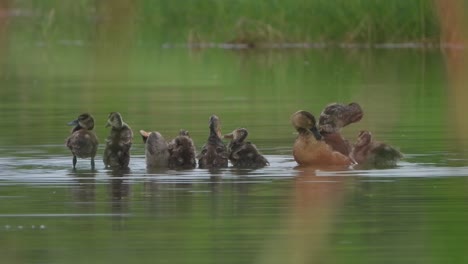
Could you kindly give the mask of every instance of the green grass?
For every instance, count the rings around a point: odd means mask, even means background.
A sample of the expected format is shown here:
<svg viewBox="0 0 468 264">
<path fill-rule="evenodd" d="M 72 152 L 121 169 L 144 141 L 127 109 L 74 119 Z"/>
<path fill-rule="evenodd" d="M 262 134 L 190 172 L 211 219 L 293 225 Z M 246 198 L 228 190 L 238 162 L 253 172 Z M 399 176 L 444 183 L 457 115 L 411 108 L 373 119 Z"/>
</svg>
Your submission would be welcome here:
<svg viewBox="0 0 468 264">
<path fill-rule="evenodd" d="M 371 43 L 417 41 L 422 42 L 439 42 L 439 27 L 435 7 L 432 1 L 422 0 L 394 0 L 390 1 L 378 0 L 337 0 L 333 1 L 321 0 L 292 0 L 286 1 L 270 0 L 262 1 L 240 0 L 233 1 L 219 0 L 178 0 L 174 1 L 152 0 L 130 1 L 108 1 L 104 2 L 87 0 L 75 1 L 65 1 L 53 0 L 31 1 L 12 1 L 10 7 L 33 12 L 34 16 L 21 16 L 13 18 L 11 34 L 23 39 L 41 39 L 45 41 L 60 39 L 78 39 L 88 41 L 106 40 L 110 37 L 113 41 L 116 35 L 133 43 L 168 43 L 231 42 L 253 44 L 277 42 L 348 42 Z"/>
</svg>

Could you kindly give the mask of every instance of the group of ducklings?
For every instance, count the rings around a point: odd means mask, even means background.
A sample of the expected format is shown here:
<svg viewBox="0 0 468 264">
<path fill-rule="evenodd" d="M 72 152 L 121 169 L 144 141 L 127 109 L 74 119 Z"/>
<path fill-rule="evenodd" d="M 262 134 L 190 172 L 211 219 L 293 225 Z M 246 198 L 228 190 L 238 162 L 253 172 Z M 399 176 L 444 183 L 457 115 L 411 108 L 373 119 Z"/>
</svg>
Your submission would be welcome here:
<svg viewBox="0 0 468 264">
<path fill-rule="evenodd" d="M 259 168 L 269 165 L 268 161 L 261 155 L 255 145 L 245 140 L 248 134 L 245 128 L 235 129 L 232 133 L 222 136 L 219 117 L 212 115 L 209 121 L 210 134 L 206 143 L 202 148 L 201 152 L 197 155 L 195 146 L 187 130 L 180 130 L 179 135 L 168 143 L 158 131 L 148 132 L 144 130 L 139 131 L 145 145 L 145 156 L 147 168 L 191 169 L 196 167 L 196 159 L 198 159 L 199 168 L 227 168 L 229 160 L 235 168 Z M 127 168 L 130 160 L 130 149 L 132 145 L 133 133 L 130 127 L 124 122 L 121 114 L 117 112 L 111 112 L 108 117 L 106 127 L 111 127 L 110 133 L 106 140 L 106 144 L 103 156 L 103 161 L 106 168 Z M 76 168 L 77 158 L 90 158 L 92 170 L 95 166 L 95 158 L 99 141 L 94 131 L 94 119 L 89 113 L 83 113 L 75 120 L 69 123 L 73 128 L 71 134 L 66 141 L 66 145 L 71 151 L 73 155 L 73 168 Z M 232 139 L 227 147 L 222 141 L 222 137 Z"/>
<path fill-rule="evenodd" d="M 361 106 L 356 103 L 345 104 L 334 103 L 329 105 L 321 112 L 318 125 L 314 116 L 309 112 L 301 110 L 291 115 L 291 121 L 298 134 L 293 146 L 293 156 L 296 162 L 302 166 L 332 165 L 349 166 L 357 164 L 364 168 L 369 167 L 382 168 L 396 166 L 397 161 L 402 157 L 401 153 L 390 145 L 374 140 L 371 133 L 365 130 L 360 132 L 356 143 L 352 144 L 341 135 L 341 129 L 349 124 L 358 122 L 363 118 L 363 112 Z M 229 160 L 234 168 L 261 168 L 270 164 L 266 158 L 262 156 L 254 144 L 247 141 L 248 131 L 244 128 L 239 128 L 228 134 L 222 136 L 220 120 L 216 115 L 212 115 L 209 120 L 209 137 L 198 155 L 192 139 L 187 130 L 180 130 L 179 135 L 168 143 L 158 131 L 148 132 L 143 130 L 139 131 L 145 145 L 145 156 L 147 168 L 191 169 L 196 167 L 198 158 L 198 168 L 227 168 Z M 124 122 L 121 114 L 117 112 L 111 112 L 108 117 L 106 127 L 111 127 L 110 133 L 106 140 L 106 144 L 103 156 L 103 161 L 106 168 L 127 168 L 130 160 L 130 149 L 132 145 L 133 133 L 130 127 Z M 89 113 L 83 113 L 75 120 L 69 123 L 73 128 L 71 134 L 66 141 L 66 145 L 71 151 L 73 155 L 73 168 L 76 168 L 77 158 L 90 158 L 93 170 L 95 166 L 94 159 L 96 155 L 98 144 L 98 140 L 94 130 L 94 119 Z M 232 139 L 227 146 L 223 143 L 222 138 Z"/>
</svg>

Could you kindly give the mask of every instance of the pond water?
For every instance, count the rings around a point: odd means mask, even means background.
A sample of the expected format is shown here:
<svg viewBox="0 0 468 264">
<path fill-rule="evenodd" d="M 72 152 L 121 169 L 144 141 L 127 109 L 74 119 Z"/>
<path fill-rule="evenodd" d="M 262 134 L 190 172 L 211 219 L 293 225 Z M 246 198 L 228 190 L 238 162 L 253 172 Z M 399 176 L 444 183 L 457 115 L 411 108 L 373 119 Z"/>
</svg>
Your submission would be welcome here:
<svg viewBox="0 0 468 264">
<path fill-rule="evenodd" d="M 403 263 L 459 263 L 468 261 L 465 248 L 468 241 L 468 163 L 466 150 L 467 136 L 456 131 L 454 96 L 451 92 L 442 55 L 438 51 L 313 49 L 238 51 L 215 49 L 197 50 L 144 46 L 120 53 L 86 45 L 36 44 L 12 47 L 1 65 L 0 117 L 0 252 L 4 263 Z M 143 145 L 140 137 L 135 135 L 129 171 L 114 172 L 105 170 L 101 160 L 104 140 L 108 133 L 104 125 L 110 111 L 119 111 L 136 133 L 140 129 L 160 131 L 167 139 L 174 137 L 181 128 L 189 130 L 199 150 L 208 136 L 208 117 L 215 113 L 221 118 L 223 133 L 244 126 L 250 131 L 249 137 L 272 164 L 267 168 L 255 170 L 223 169 L 215 172 L 199 169 L 180 171 L 146 172 Z M 295 133 L 289 122 L 290 114 L 302 108 L 318 115 L 329 102 L 360 102 L 365 114 L 361 121 L 344 129 L 343 134 L 352 142 L 360 130 L 369 129 L 377 139 L 399 148 L 405 155 L 396 168 L 383 170 L 336 170 L 324 168 L 297 169 L 291 154 Z M 94 172 L 90 170 L 89 160 L 79 160 L 76 171 L 72 170 L 72 158 L 64 143 L 71 129 L 65 125 L 83 112 L 92 112 L 96 121 L 96 132 L 101 142 Z"/>
</svg>

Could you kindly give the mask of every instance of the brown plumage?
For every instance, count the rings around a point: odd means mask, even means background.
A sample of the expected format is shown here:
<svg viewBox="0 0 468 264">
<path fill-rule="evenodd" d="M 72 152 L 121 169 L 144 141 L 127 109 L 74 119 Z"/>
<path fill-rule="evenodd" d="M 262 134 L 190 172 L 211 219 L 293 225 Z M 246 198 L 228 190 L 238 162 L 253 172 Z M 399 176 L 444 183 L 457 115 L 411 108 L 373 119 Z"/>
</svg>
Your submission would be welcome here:
<svg viewBox="0 0 468 264">
<path fill-rule="evenodd" d="M 299 134 L 298 135 L 293 146 L 293 155 L 296 162 L 300 165 L 311 165 L 315 166 L 320 165 L 342 165 L 347 166 L 353 164 L 352 160 L 348 157 L 334 150 L 327 144 L 326 144 L 318 130 L 315 118 L 312 114 L 306 111 L 298 111 L 292 115 L 291 120 L 292 124 Z"/>
<path fill-rule="evenodd" d="M 341 134 L 341 128 L 353 123 L 357 122 L 361 120 L 363 116 L 363 112 L 361 106 L 356 103 L 351 103 L 347 105 L 336 103 L 331 104 L 327 105 L 320 115 L 319 120 L 319 130 L 325 142 L 332 147 L 332 149 L 341 153 L 344 155 L 348 156 L 352 150 L 352 146 Z"/>
<path fill-rule="evenodd" d="M 174 169 L 190 169 L 196 167 L 196 153 L 194 144 L 192 140 L 189 135 L 188 131 L 184 130 L 180 130 L 179 135 L 170 142 L 168 146 L 169 153 L 170 155 L 168 164 L 169 168 Z"/>
<path fill-rule="evenodd" d="M 201 151 L 198 157 L 199 164 L 199 168 L 224 168 L 228 167 L 228 156 L 227 149 L 221 139 L 221 134 L 220 119 L 215 115 L 211 115 L 209 122 L 210 134 L 208 138 L 207 143 L 203 146 Z"/>
<path fill-rule="evenodd" d="M 391 146 L 382 142 L 374 141 L 372 134 L 368 131 L 361 131 L 358 136 L 358 139 L 354 146 L 350 156 L 358 163 L 360 168 L 386 168 L 395 167 L 398 160 L 404 156 L 400 152 Z"/>
<path fill-rule="evenodd" d="M 94 169 L 95 165 L 94 158 L 96 154 L 98 146 L 98 140 L 96 135 L 93 130 L 94 126 L 94 119 L 89 113 L 85 113 L 80 115 L 77 119 L 67 124 L 73 126 L 72 133 L 66 140 L 66 145 L 70 150 L 73 155 L 73 168 L 75 169 L 77 161 L 77 157 L 82 158 L 91 158 L 91 168 Z"/>
<path fill-rule="evenodd" d="M 132 145 L 133 133 L 130 127 L 124 122 L 120 113 L 116 112 L 113 112 L 109 114 L 106 126 L 107 127 L 111 126 L 111 130 L 109 135 L 106 140 L 106 145 L 103 156 L 103 160 L 105 167 L 120 168 L 127 168 L 130 160 L 130 149 Z"/>
<path fill-rule="evenodd" d="M 261 155 L 255 145 L 250 142 L 245 141 L 248 135 L 248 131 L 244 128 L 238 128 L 231 133 L 223 136 L 226 138 L 230 138 L 232 139 L 228 146 L 229 159 L 234 167 L 239 168 L 261 168 L 269 165 L 269 163 L 264 156 Z"/>
</svg>

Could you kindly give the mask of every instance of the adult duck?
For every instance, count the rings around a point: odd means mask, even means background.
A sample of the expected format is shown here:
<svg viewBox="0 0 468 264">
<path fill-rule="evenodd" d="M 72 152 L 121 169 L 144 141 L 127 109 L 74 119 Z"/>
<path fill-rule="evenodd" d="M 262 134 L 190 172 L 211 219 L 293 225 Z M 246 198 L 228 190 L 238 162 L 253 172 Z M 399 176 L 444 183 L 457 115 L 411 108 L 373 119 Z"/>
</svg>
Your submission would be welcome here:
<svg viewBox="0 0 468 264">
<path fill-rule="evenodd" d="M 350 158 L 337 151 L 334 151 L 324 140 L 317 127 L 316 120 L 314 116 L 309 112 L 301 110 L 294 113 L 291 117 L 291 121 L 298 133 L 298 135 L 293 146 L 293 155 L 295 160 L 299 165 L 308 166 L 333 165 L 348 166 L 354 163 Z"/>
<path fill-rule="evenodd" d="M 96 135 L 93 130 L 94 126 L 94 118 L 88 113 L 84 113 L 79 115 L 77 119 L 70 122 L 67 124 L 74 127 L 72 130 L 71 134 L 66 140 L 66 145 L 70 150 L 73 155 L 73 169 L 75 169 L 77 162 L 77 158 L 91 158 L 91 168 L 94 169 L 95 165 L 94 158 L 96 154 L 98 146 L 98 140 Z"/>
<path fill-rule="evenodd" d="M 209 168 L 207 169 L 216 168 L 224 168 L 228 167 L 228 156 L 227 149 L 225 145 L 221 139 L 221 128 L 220 119 L 216 115 L 212 115 L 209 120 L 209 124 L 210 134 L 206 143 L 202 148 L 200 153 L 198 157 L 199 168 Z"/>
<path fill-rule="evenodd" d="M 132 145 L 133 133 L 130 127 L 124 122 L 122 117 L 120 113 L 116 112 L 111 112 L 108 117 L 106 127 L 111 127 L 110 133 L 106 140 L 106 146 L 104 151 L 103 160 L 105 167 L 120 168 L 127 168 L 130 160 L 130 149 Z"/>
<path fill-rule="evenodd" d="M 239 168 L 261 168 L 270 164 L 265 157 L 261 155 L 255 145 L 250 142 L 245 141 L 248 135 L 247 129 L 243 128 L 237 128 L 232 133 L 224 135 L 224 138 L 230 138 L 231 141 L 228 146 L 229 159 L 234 167 Z"/>
</svg>

